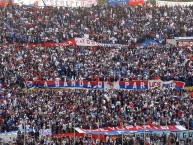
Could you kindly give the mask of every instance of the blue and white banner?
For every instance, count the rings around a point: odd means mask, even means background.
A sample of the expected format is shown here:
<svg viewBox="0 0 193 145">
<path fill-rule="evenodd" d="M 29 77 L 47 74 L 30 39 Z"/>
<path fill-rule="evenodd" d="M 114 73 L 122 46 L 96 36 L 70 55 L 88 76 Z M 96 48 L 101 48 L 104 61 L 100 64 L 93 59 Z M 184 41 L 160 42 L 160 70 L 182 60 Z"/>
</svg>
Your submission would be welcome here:
<svg viewBox="0 0 193 145">
<path fill-rule="evenodd" d="M 160 136 L 163 135 L 164 132 L 166 134 L 167 132 L 167 136 L 172 133 L 173 134 L 178 137 L 179 140 L 186 140 L 189 136 L 189 139 L 193 139 L 193 130 L 189 130 L 191 131 L 152 131 L 154 132 L 150 131 L 139 131 L 141 132 L 137 131 L 116 131 L 108 132 L 104 132 L 104 135 L 118 135 L 122 134 L 127 135 L 133 134 L 135 137 L 139 136 L 143 137 L 145 133 L 146 134 L 159 134 Z M 95 132 L 95 134 L 98 134 L 98 132 Z"/>
<path fill-rule="evenodd" d="M 43 136 L 49 135 L 53 134 L 51 132 L 51 129 L 40 129 L 39 132 L 39 134 Z"/>
<path fill-rule="evenodd" d="M 107 0 L 107 4 L 110 5 L 128 5 L 129 1 L 130 0 Z"/>
</svg>

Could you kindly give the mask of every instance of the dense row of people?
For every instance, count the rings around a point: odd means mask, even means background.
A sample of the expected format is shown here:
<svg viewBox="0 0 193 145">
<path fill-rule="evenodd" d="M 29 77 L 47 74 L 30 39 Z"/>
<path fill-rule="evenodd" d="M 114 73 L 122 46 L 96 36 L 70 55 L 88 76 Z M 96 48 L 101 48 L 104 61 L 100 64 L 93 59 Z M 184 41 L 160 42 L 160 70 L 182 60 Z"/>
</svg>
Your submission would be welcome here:
<svg viewBox="0 0 193 145">
<path fill-rule="evenodd" d="M 2 96 L 4 96 L 4 102 L 2 102 L 2 115 L 3 119 L 1 123 L 1 132 L 7 132 L 15 130 L 22 130 L 25 122 L 27 129 L 32 129 L 37 132 L 41 129 L 49 129 L 51 126 L 52 134 L 68 133 L 73 132 L 74 126 L 86 129 L 90 129 L 90 125 L 94 129 L 98 129 L 98 121 L 100 128 L 108 126 L 119 126 L 122 121 L 126 125 L 142 125 L 146 124 L 159 125 L 182 125 L 189 129 L 193 128 L 193 120 L 192 116 L 193 112 L 193 103 L 189 96 L 188 92 L 171 90 L 161 91 L 163 90 L 135 91 L 111 90 L 107 91 L 99 90 L 44 90 L 38 89 L 34 91 L 30 91 L 24 92 L 19 89 L 15 90 L 11 89 L 10 92 L 3 92 Z"/>
<path fill-rule="evenodd" d="M 2 81 L 9 86 L 17 84 L 24 87 L 24 81 L 35 80 L 41 80 L 45 81 L 52 80 L 64 80 L 65 78 L 69 79 L 73 78 L 77 80 L 109 81 L 128 80 L 149 80 L 160 79 L 164 81 L 174 80 L 186 82 L 187 86 L 193 86 L 192 67 L 191 50 L 187 47 L 165 46 L 160 46 L 152 44 L 145 47 L 139 47 L 134 45 L 122 48 L 97 47 L 93 49 L 71 46 L 73 47 L 33 47 L 29 49 L 25 46 L 1 46 L 0 53 L 1 51 L 0 57 L 1 61 L 0 66 L 0 77 Z M 19 56 L 22 59 L 18 59 Z"/>
<path fill-rule="evenodd" d="M 133 41 L 138 42 L 147 39 L 173 38 L 175 36 L 192 36 L 193 32 L 192 11 L 192 7 L 150 7 L 147 5 L 143 6 L 131 7 L 118 6 L 114 7 L 106 7 L 78 8 L 57 8 L 51 7 L 37 8 L 33 7 L 8 4 L 6 7 L 0 7 L 1 21 L 1 43 L 13 43 L 12 45 L 1 45 L 1 57 L 0 72 L 2 80 L 8 84 L 18 82 L 21 86 L 24 79 L 34 79 L 49 80 L 69 78 L 84 79 L 88 80 L 93 79 L 108 80 L 113 81 L 122 79 L 145 80 L 150 79 L 173 80 L 186 81 L 188 85 L 192 85 L 192 62 L 188 59 L 192 52 L 190 47 L 183 48 L 172 46 L 166 46 L 150 45 L 144 48 L 137 46 Z M 96 47 L 90 48 L 71 46 L 73 47 L 33 47 L 29 50 L 29 46 L 15 45 L 14 43 L 32 43 L 55 42 L 61 42 L 74 37 L 82 37 L 92 39 L 98 42 L 107 43 L 113 43 L 128 44 L 128 47 L 116 48 Z M 22 61 L 18 61 L 18 57 L 22 57 Z"/>
<path fill-rule="evenodd" d="M 177 36 L 193 36 L 192 6 L 186 7 L 151 7 L 147 5 L 134 7 L 126 7 L 122 6 L 112 7 L 72 8 L 58 8 L 50 7 L 38 8 L 26 6 L 20 6 L 9 4 L 4 7 L 0 7 L 0 47 L 0 80 L 1 84 L 0 99 L 0 132 L 6 132 L 24 129 L 24 121 L 27 129 L 31 129 L 38 133 L 39 129 L 47 129 L 51 127 L 52 134 L 69 133 L 74 131 L 74 126 L 86 129 L 95 129 L 99 127 L 114 126 L 119 126 L 122 122 L 125 125 L 143 125 L 147 124 L 158 125 L 182 125 L 189 129 L 193 128 L 193 102 L 188 92 L 181 90 L 168 89 L 162 90 L 158 89 L 146 90 L 99 90 L 95 89 L 91 90 L 57 90 L 51 89 L 47 90 L 43 90 L 38 87 L 34 90 L 23 91 L 26 81 L 37 80 L 44 80 L 42 81 L 54 80 L 75 79 L 101 81 L 107 81 L 111 82 L 121 80 L 151 80 L 160 79 L 164 81 L 176 80 L 185 82 L 188 87 L 193 85 L 192 47 L 181 47 L 170 45 L 160 45 L 152 44 L 145 46 L 139 46 L 138 43 L 148 39 L 153 39 L 164 43 L 163 40 Z M 44 42 L 61 42 L 75 37 L 81 37 L 88 38 L 101 43 L 117 43 L 129 45 L 122 47 L 89 47 L 71 46 L 67 47 L 63 46 L 44 47 Z M 153 137 L 147 136 L 149 144 L 160 142 L 164 142 L 167 140 L 154 135 Z M 126 137 L 123 144 L 143 144 L 143 140 L 138 137 L 127 139 L 133 143 L 128 143 Z M 52 142 L 66 142 L 62 144 L 73 144 L 73 138 L 53 139 Z M 38 140 L 29 137 L 28 144 L 38 144 L 37 142 L 47 142 L 46 138 Z M 121 144 L 122 140 L 118 137 L 115 143 L 109 139 L 105 144 Z M 76 142 L 89 144 L 89 139 L 77 139 Z M 29 47 L 28 43 L 37 43 L 42 45 Z M 171 135 L 169 139 L 179 142 L 177 138 Z M 24 140 L 18 139 L 22 145 Z"/>
<path fill-rule="evenodd" d="M 164 145 L 166 144 L 171 145 L 175 144 L 176 145 L 190 145 L 193 143 L 190 138 L 186 138 L 185 140 L 181 140 L 174 134 L 168 134 L 164 133 L 160 135 L 154 134 L 150 134 L 146 133 L 145 136 L 145 140 L 143 136 L 131 134 L 132 135 L 123 134 L 125 135 L 113 136 L 106 136 L 102 139 L 97 138 L 93 138 L 93 137 L 89 135 L 85 135 L 84 137 L 71 137 L 67 136 L 59 138 L 57 137 L 42 137 L 38 138 L 35 136 L 28 136 L 25 138 L 24 139 L 24 135 L 18 137 L 13 139 L 12 141 L 11 137 L 9 142 L 8 140 L 8 144 L 21 145 L 23 145 L 24 140 L 27 145 L 35 145 L 39 144 L 44 145 L 73 145 L 118 145 L 122 144 L 123 145 L 158 145 L 162 144 Z"/>
<path fill-rule="evenodd" d="M 131 42 L 140 42 L 146 39 L 164 39 L 182 36 L 193 36 L 193 20 L 192 22 L 193 7 L 191 6 L 183 8 L 179 6 L 173 7 L 150 7 L 149 5 L 133 7 L 121 6 L 112 7 L 108 6 L 104 7 L 94 6 L 90 8 L 65 8 L 49 7 L 39 8 L 28 6 L 21 6 L 9 4 L 6 6 L 0 6 L 0 17 L 1 26 L 0 33 L 0 43 L 43 43 L 44 41 L 51 42 L 62 42 L 67 39 L 75 37 L 86 37 L 99 42 L 108 43 L 114 43 L 127 44 Z"/>
<path fill-rule="evenodd" d="M 3 92 L 2 93 L 4 100 L 1 104 L 2 113 L 1 132 L 7 132 L 15 130 L 19 127 L 20 131 L 23 127 L 23 121 L 25 120 L 28 130 L 29 128 L 37 130 L 50 128 L 50 122 L 53 128 L 51 133 L 56 134 L 73 132 L 74 126 L 84 128 L 84 129 L 97 128 L 99 120 L 99 126 L 100 128 L 108 126 L 119 126 L 122 121 L 126 125 L 141 125 L 145 124 L 162 125 L 180 125 L 193 127 L 192 124 L 193 105 L 188 93 L 183 91 L 167 90 L 162 91 L 157 89 L 146 91 L 135 91 L 113 90 L 106 91 L 102 90 L 46 90 L 37 89 L 36 91 L 32 91 L 24 92 L 19 89 L 11 89 Z"/>
</svg>

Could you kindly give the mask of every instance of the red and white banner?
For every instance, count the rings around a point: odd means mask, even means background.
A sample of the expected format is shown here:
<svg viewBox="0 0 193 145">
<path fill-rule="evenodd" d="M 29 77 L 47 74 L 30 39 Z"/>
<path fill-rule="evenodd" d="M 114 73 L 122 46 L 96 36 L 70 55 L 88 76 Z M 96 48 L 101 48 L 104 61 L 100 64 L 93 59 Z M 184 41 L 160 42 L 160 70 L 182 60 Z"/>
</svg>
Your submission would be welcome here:
<svg viewBox="0 0 193 145">
<path fill-rule="evenodd" d="M 193 41 L 191 42 L 180 42 L 179 41 L 178 46 L 182 47 L 189 46 L 193 46 Z"/>
<path fill-rule="evenodd" d="M 75 39 L 75 38 L 68 40 L 62 43 L 44 43 L 44 46 L 48 47 L 59 46 L 68 46 L 77 45 Z"/>
<path fill-rule="evenodd" d="M 46 5 L 46 6 L 50 6 L 61 7 L 59 6 L 66 7 L 92 7 L 92 5 L 97 5 L 97 0 L 45 0 L 47 1 L 40 0 L 16 0 L 13 2 L 20 4 L 31 5 L 35 3 L 37 1 L 38 1 L 38 6 L 43 7 Z"/>
<path fill-rule="evenodd" d="M 129 0 L 129 5 L 139 5 L 144 4 L 144 0 Z"/>
<path fill-rule="evenodd" d="M 144 131 L 142 130 L 151 131 L 162 131 L 166 130 L 171 131 L 184 131 L 186 130 L 183 126 L 179 125 L 168 125 L 167 127 L 165 126 L 161 126 L 145 125 L 142 125 L 138 126 L 124 126 L 120 127 L 122 126 L 112 127 L 108 127 L 96 129 L 91 129 L 93 130 L 87 129 L 75 128 L 76 131 L 80 133 L 85 133 L 100 132 L 105 132 L 120 131 Z"/>
<path fill-rule="evenodd" d="M 129 45 L 115 44 L 107 44 L 96 42 L 92 40 L 85 38 L 74 38 L 77 46 L 94 46 L 109 47 L 124 47 Z"/>
<path fill-rule="evenodd" d="M 44 43 L 44 46 L 51 46 L 49 47 L 54 46 L 70 46 L 74 45 L 81 46 L 90 46 L 90 47 L 94 46 L 109 47 L 120 47 L 127 46 L 129 45 L 115 44 L 105 44 L 101 43 L 85 38 L 73 38 L 71 39 L 66 41 L 62 43 Z"/>
</svg>

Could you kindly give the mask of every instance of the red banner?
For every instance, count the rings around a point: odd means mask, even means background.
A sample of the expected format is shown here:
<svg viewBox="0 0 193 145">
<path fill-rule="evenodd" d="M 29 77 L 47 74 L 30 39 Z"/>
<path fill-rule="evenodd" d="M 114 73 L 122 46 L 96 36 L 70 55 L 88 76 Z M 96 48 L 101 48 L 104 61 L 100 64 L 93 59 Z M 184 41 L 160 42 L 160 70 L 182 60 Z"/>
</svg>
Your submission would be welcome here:
<svg viewBox="0 0 193 145">
<path fill-rule="evenodd" d="M 74 133 L 65 133 L 63 134 L 55 134 L 54 137 L 56 138 L 69 137 L 74 137 Z M 86 135 L 83 133 L 75 133 L 75 136 L 79 138 L 82 137 L 82 138 Z"/>
<path fill-rule="evenodd" d="M 129 5 L 139 5 L 144 3 L 144 0 L 130 0 L 129 3 Z"/>
<path fill-rule="evenodd" d="M 189 46 L 193 46 L 193 42 L 180 42 L 179 41 L 178 46 L 182 47 Z"/>
<path fill-rule="evenodd" d="M 0 6 L 3 6 L 7 4 L 8 3 L 2 2 L 0 2 Z"/>
<path fill-rule="evenodd" d="M 69 46 L 76 45 L 76 42 L 74 38 L 69 40 L 68 40 L 62 43 L 44 43 L 44 46 L 50 47 L 57 46 Z"/>
<path fill-rule="evenodd" d="M 74 137 L 74 133 L 65 133 L 63 134 L 55 134 L 54 137 L 56 138 L 69 137 Z M 100 134 L 100 135 L 93 134 L 89 134 L 89 136 L 93 139 L 97 139 L 99 137 L 100 140 L 104 141 L 105 137 L 104 139 L 104 135 Z M 86 137 L 85 136 L 85 134 L 83 133 L 75 133 L 75 136 L 79 138 L 81 137 L 82 138 Z"/>
</svg>

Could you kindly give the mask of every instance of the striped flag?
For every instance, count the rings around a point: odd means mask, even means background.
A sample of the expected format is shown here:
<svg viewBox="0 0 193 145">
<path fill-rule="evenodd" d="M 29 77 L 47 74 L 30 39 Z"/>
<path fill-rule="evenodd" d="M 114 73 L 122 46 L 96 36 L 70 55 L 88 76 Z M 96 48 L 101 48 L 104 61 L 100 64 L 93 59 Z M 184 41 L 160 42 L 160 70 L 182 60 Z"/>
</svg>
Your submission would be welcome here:
<svg viewBox="0 0 193 145">
<path fill-rule="evenodd" d="M 23 60 L 23 58 L 20 54 L 19 56 L 17 56 L 16 60 L 19 61 Z"/>
</svg>

